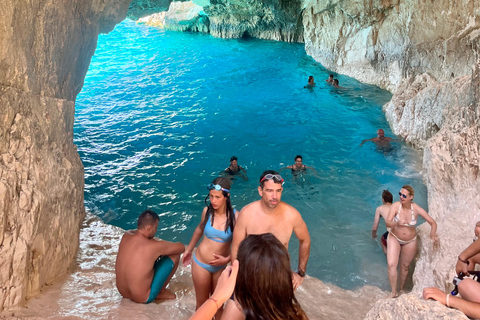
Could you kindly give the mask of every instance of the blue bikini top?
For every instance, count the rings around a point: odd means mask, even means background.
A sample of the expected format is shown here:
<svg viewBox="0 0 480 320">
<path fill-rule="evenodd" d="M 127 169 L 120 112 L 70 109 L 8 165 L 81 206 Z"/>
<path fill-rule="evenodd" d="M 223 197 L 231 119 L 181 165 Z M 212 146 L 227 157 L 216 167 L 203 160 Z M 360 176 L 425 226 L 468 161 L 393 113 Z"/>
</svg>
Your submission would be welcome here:
<svg viewBox="0 0 480 320">
<path fill-rule="evenodd" d="M 210 215 L 206 224 L 205 223 L 204 233 L 205 237 L 206 237 L 216 242 L 224 243 L 232 241 L 233 235 L 231 228 L 229 227 L 227 231 L 215 229 L 212 225 L 211 222 L 211 215 Z M 236 211 L 234 208 L 234 215 Z"/>
</svg>

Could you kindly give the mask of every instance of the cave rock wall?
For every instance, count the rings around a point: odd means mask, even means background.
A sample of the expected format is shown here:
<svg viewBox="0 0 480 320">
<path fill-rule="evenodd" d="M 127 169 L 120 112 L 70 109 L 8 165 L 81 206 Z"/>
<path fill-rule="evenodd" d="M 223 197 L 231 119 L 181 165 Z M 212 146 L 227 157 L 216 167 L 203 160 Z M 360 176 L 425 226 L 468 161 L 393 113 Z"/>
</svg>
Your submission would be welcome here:
<svg viewBox="0 0 480 320">
<path fill-rule="evenodd" d="M 59 1 L 45 0 L 29 1 L 19 0 L 15 1 L 3 1 L 0 10 L 0 271 L 0 309 L 20 304 L 40 291 L 42 287 L 67 272 L 73 261 L 79 244 L 79 229 L 84 216 L 83 193 L 84 184 L 83 167 L 73 141 L 74 105 L 76 96 L 80 91 L 100 32 L 107 32 L 125 17 L 129 1 L 108 0 L 80 1 Z"/>
</svg>

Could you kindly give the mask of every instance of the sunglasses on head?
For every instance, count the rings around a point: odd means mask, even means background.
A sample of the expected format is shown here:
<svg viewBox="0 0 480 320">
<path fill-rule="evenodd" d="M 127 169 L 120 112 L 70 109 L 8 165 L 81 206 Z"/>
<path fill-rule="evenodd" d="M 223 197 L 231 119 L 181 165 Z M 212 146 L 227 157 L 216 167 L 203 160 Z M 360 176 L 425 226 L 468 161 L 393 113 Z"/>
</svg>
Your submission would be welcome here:
<svg viewBox="0 0 480 320">
<path fill-rule="evenodd" d="M 404 194 L 403 195 L 400 191 L 399 194 L 399 196 L 404 198 L 405 199 L 406 199 L 408 195 Z"/>
<path fill-rule="evenodd" d="M 283 186 L 284 180 L 279 174 L 266 174 L 260 181 L 260 183 L 266 180 L 269 180 L 273 179 L 275 183 L 281 183 Z"/>
<path fill-rule="evenodd" d="M 230 192 L 230 190 L 223 188 L 219 185 L 217 184 L 210 183 L 207 187 L 208 191 L 209 190 L 224 191 L 228 193 Z"/>
</svg>

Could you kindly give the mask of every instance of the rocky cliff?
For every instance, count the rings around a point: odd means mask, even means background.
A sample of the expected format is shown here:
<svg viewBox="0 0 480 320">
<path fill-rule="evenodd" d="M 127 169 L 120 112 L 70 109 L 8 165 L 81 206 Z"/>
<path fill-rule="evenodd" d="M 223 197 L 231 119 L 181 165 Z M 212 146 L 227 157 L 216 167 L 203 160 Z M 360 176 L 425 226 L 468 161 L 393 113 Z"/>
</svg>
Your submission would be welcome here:
<svg viewBox="0 0 480 320">
<path fill-rule="evenodd" d="M 3 1 L 0 10 L 0 309 L 22 303 L 27 298 L 38 293 L 43 285 L 48 284 L 66 272 L 73 262 L 79 243 L 79 230 L 84 216 L 83 193 L 83 167 L 73 141 L 74 105 L 76 95 L 80 92 L 90 61 L 95 49 L 98 33 L 107 32 L 125 17 L 129 1 L 61 1 L 39 0 L 35 1 Z"/>
<path fill-rule="evenodd" d="M 326 67 L 336 72 L 349 75 L 365 82 L 375 84 L 392 92 L 393 98 L 383 109 L 395 134 L 409 137 L 407 141 L 424 150 L 423 173 L 428 192 L 429 212 L 439 224 L 440 246 L 434 248 L 429 240 L 423 241 L 413 278 L 415 284 L 412 299 L 426 286 L 437 286 L 446 290 L 451 282 L 456 257 L 472 240 L 474 223 L 480 219 L 480 79 L 480 3 L 472 0 L 454 1 L 375 1 L 306 1 L 303 15 L 305 45 L 307 52 Z M 405 301 L 400 299 L 395 302 L 380 302 L 377 311 L 388 306 L 389 310 L 403 308 Z M 378 312 L 370 312 L 369 318 L 376 319 Z M 405 317 L 405 313 L 390 318 Z"/>
<path fill-rule="evenodd" d="M 424 175 L 429 194 L 429 212 L 439 222 L 440 248 L 435 248 L 427 241 L 423 242 L 414 278 L 415 285 L 412 299 L 418 299 L 418 293 L 425 285 L 445 286 L 450 281 L 453 263 L 458 252 L 471 241 L 473 223 L 480 219 L 480 180 L 479 176 L 480 142 L 480 84 L 479 75 L 480 3 L 475 0 L 426 0 L 422 1 L 374 0 L 319 0 L 291 1 L 215 0 L 205 10 L 209 15 L 212 34 L 225 37 L 249 36 L 290 41 L 304 40 L 307 52 L 329 69 L 390 90 L 394 95 L 391 102 L 384 107 L 394 133 L 408 137 L 407 141 L 424 150 Z M 76 253 L 80 223 L 84 215 L 83 200 L 83 169 L 73 142 L 73 121 L 75 97 L 81 89 L 90 59 L 94 52 L 98 33 L 107 32 L 126 16 L 129 0 L 58 1 L 50 0 L 28 1 L 4 1 L 0 9 L 0 254 L 0 308 L 20 303 L 67 270 Z M 404 298 L 378 303 L 368 317 L 377 318 L 383 307 L 401 309 Z"/>
</svg>

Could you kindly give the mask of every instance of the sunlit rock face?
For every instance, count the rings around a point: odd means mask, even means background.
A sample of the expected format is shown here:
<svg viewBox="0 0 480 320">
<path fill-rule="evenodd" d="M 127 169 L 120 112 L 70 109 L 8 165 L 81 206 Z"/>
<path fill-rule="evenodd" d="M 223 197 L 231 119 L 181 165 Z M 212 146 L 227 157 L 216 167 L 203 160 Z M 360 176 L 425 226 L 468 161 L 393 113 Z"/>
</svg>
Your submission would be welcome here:
<svg viewBox="0 0 480 320">
<path fill-rule="evenodd" d="M 41 288 L 67 272 L 73 261 L 79 244 L 78 238 L 80 225 L 84 216 L 83 193 L 83 167 L 73 142 L 74 102 L 82 87 L 85 75 L 96 46 L 97 34 L 110 30 L 125 17 L 129 1 L 41 1 L 2 1 L 0 12 L 0 255 L 0 309 L 23 303 L 27 298 L 39 292 Z"/>
</svg>

